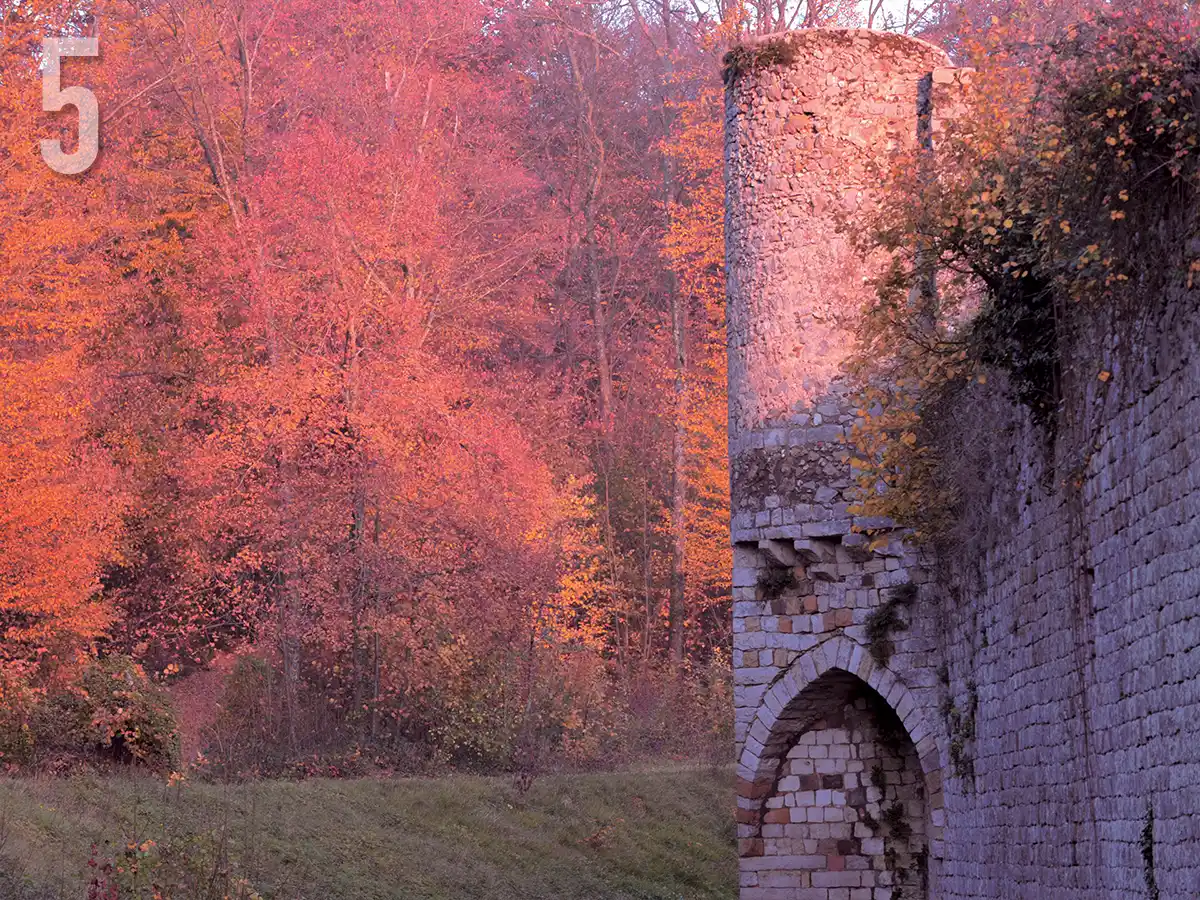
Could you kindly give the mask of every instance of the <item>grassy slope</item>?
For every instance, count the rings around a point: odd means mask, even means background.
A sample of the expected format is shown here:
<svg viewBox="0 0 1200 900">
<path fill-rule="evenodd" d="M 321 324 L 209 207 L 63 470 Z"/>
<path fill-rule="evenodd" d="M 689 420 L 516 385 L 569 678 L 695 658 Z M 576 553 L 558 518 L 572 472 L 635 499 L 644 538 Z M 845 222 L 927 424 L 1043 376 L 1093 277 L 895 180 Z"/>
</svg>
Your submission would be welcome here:
<svg viewBox="0 0 1200 900">
<path fill-rule="evenodd" d="M 0 779 L 0 897 L 25 896 L 83 900 L 91 843 L 120 848 L 130 841 L 155 840 L 166 853 L 199 855 L 226 846 L 236 866 L 266 897 L 284 900 L 377 900 L 396 898 L 455 898 L 589 900 L 625 898 L 734 898 L 737 884 L 732 821 L 732 783 L 727 773 L 684 769 L 625 774 L 545 777 L 521 798 L 508 780 L 464 777 L 403 780 L 315 780 L 303 782 L 262 782 L 231 786 L 197 784 L 168 789 L 162 781 L 120 775 L 51 780 Z"/>
</svg>

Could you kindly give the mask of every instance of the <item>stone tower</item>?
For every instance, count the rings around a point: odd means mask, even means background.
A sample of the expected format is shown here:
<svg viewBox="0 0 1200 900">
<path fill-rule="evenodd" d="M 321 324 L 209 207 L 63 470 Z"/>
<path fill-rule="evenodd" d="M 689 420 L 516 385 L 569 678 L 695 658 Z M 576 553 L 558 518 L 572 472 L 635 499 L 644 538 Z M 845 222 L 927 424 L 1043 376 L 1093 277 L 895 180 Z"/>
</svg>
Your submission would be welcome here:
<svg viewBox="0 0 1200 900">
<path fill-rule="evenodd" d="M 851 476 L 842 441 L 854 418 L 842 369 L 851 348 L 847 320 L 866 300 L 865 268 L 840 227 L 876 193 L 872 164 L 898 145 L 914 143 L 927 118 L 933 81 L 954 80 L 944 52 L 920 40 L 869 31 L 820 29 L 754 39 L 735 54 L 726 95 L 726 204 L 732 505 L 735 563 L 733 597 L 739 840 L 742 900 L 880 900 L 900 887 L 905 900 L 934 896 L 942 823 L 941 760 L 927 720 L 938 682 L 925 629 L 912 627 L 912 595 L 927 577 L 918 560 L 897 540 L 873 551 L 861 530 L 890 524 L 854 518 L 849 511 Z M 879 638 L 888 620 L 904 627 Z"/>
</svg>

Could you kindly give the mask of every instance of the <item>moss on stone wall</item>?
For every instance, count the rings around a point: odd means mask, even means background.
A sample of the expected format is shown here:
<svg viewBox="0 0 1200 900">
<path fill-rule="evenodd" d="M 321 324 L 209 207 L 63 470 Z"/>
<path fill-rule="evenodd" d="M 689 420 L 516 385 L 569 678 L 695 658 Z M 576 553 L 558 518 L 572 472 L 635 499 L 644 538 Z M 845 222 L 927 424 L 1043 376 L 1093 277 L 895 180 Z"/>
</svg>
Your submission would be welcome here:
<svg viewBox="0 0 1200 900">
<path fill-rule="evenodd" d="M 780 37 L 757 45 L 737 45 L 726 53 L 723 60 L 723 75 L 727 84 L 743 74 L 772 66 L 784 66 L 793 64 L 799 57 L 799 52 L 794 42 L 784 37 Z"/>
</svg>

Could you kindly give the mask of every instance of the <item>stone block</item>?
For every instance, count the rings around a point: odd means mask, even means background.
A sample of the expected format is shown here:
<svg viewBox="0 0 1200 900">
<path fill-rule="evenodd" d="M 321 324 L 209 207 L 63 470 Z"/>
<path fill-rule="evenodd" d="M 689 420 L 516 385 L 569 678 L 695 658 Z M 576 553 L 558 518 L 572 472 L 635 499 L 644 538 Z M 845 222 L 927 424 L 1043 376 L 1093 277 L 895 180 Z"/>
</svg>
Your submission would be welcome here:
<svg viewBox="0 0 1200 900">
<path fill-rule="evenodd" d="M 838 537 L 851 532 L 852 526 L 849 520 L 811 522 L 803 524 L 802 529 L 803 537 L 808 538 Z"/>
</svg>

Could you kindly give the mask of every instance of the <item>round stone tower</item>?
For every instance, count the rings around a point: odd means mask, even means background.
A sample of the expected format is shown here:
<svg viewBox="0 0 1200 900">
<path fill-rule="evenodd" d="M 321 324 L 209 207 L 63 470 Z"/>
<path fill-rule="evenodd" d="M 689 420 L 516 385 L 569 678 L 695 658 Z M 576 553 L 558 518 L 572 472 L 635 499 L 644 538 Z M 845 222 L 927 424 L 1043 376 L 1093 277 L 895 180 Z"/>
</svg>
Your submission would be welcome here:
<svg viewBox="0 0 1200 900">
<path fill-rule="evenodd" d="M 731 73 L 726 105 L 726 224 L 729 336 L 730 422 L 735 537 L 758 537 L 758 528 L 806 523 L 845 521 L 846 472 L 834 462 L 837 454 L 807 452 L 811 446 L 836 444 L 848 419 L 840 371 L 852 344 L 847 324 L 869 296 L 864 267 L 837 226 L 870 201 L 879 187 L 876 174 L 892 149 L 917 140 L 919 104 L 928 102 L 933 69 L 949 65 L 944 51 L 916 39 L 870 31 L 823 29 L 757 38 L 738 51 L 746 61 Z"/>
<path fill-rule="evenodd" d="M 731 483 L 734 545 L 734 652 L 742 898 L 880 898 L 902 885 L 904 898 L 934 898 L 943 817 L 938 744 L 928 723 L 936 718 L 936 680 L 926 629 L 907 610 L 926 575 L 915 555 L 898 541 L 871 546 L 861 529 L 891 526 L 850 514 L 852 480 L 842 439 L 854 418 L 843 366 L 852 349 L 853 321 L 870 297 L 869 267 L 851 247 L 856 214 L 875 201 L 890 150 L 922 140 L 931 128 L 933 85 L 954 79 L 944 52 L 920 40 L 870 31 L 821 29 L 755 38 L 729 54 L 725 133 Z M 888 621 L 907 616 L 906 627 L 882 642 L 870 624 L 882 608 Z"/>
</svg>

